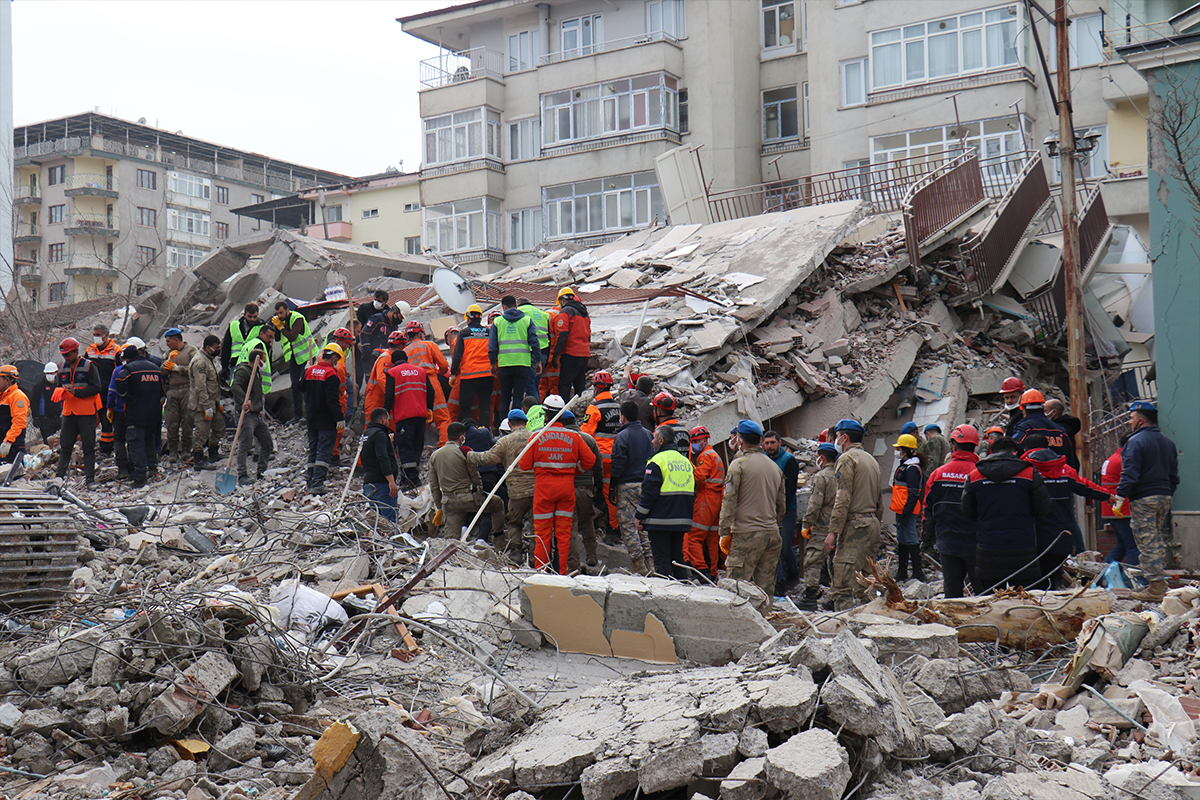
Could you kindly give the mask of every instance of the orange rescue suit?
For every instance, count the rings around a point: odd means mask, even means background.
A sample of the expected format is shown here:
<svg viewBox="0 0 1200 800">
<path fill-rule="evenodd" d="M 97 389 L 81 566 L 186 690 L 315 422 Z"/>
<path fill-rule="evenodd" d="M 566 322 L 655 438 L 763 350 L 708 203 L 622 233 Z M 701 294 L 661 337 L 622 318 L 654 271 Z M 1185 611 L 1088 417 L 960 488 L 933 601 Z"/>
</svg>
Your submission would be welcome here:
<svg viewBox="0 0 1200 800">
<path fill-rule="evenodd" d="M 706 445 L 699 454 L 688 453 L 694 469 L 695 493 L 692 528 L 685 537 L 684 548 L 685 557 L 690 565 L 696 569 L 707 573 L 716 581 L 720 558 L 718 526 L 725 485 L 725 467 L 720 457 L 712 447 Z"/>
<path fill-rule="evenodd" d="M 558 421 L 537 432 L 518 465 L 521 470 L 533 470 L 535 482 L 533 509 L 534 529 L 536 537 L 534 559 L 535 568 L 540 570 L 550 566 L 553 571 L 566 575 L 572 525 L 575 512 L 575 477 L 578 472 L 585 472 L 595 465 L 595 456 L 580 434 L 567 429 Z M 553 546 L 557 546 L 556 563 L 552 562 Z"/>
</svg>

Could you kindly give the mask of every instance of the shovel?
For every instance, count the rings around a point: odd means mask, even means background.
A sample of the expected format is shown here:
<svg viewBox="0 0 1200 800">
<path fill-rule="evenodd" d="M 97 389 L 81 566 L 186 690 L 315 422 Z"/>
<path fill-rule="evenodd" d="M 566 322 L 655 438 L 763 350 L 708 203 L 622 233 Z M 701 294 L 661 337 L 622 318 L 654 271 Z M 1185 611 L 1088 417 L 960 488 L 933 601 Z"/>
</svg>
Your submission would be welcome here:
<svg viewBox="0 0 1200 800">
<path fill-rule="evenodd" d="M 237 476 L 232 469 L 235 453 L 239 446 L 241 430 L 246 412 L 246 405 L 244 401 L 226 466 L 217 472 L 215 480 L 215 488 L 218 493 L 224 495 L 232 494 L 237 488 Z M 247 387 L 247 399 L 254 386 L 259 364 L 256 358 Z"/>
</svg>

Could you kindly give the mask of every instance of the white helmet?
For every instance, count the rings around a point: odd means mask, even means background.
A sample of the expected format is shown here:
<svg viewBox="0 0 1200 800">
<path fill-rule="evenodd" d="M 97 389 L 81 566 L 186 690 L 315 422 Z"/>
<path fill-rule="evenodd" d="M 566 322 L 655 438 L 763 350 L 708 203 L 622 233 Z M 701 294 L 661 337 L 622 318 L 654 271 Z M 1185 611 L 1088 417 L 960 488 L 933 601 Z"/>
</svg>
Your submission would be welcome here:
<svg viewBox="0 0 1200 800">
<path fill-rule="evenodd" d="M 560 395 L 554 394 L 546 397 L 542 404 L 548 409 L 561 409 L 565 407 L 565 403 L 563 399 Z"/>
<path fill-rule="evenodd" d="M 508 419 L 506 418 L 501 421 L 499 428 L 500 430 L 506 432 L 511 432 L 511 425 Z"/>
<path fill-rule="evenodd" d="M 55 362 L 51 361 L 45 364 L 43 370 L 44 374 L 49 375 L 55 375 L 58 373 L 59 369 L 58 365 Z"/>
<path fill-rule="evenodd" d="M 128 338 L 125 344 L 125 347 L 133 346 L 137 349 L 141 350 L 146 348 L 146 344 L 141 338 L 134 336 Z"/>
</svg>

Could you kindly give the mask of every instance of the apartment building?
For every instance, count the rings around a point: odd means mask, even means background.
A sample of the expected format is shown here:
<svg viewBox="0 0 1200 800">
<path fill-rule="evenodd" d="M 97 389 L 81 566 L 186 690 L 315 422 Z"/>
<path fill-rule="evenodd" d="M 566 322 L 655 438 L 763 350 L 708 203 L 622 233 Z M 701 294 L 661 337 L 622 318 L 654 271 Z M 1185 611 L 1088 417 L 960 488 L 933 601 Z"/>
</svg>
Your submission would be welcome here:
<svg viewBox="0 0 1200 800">
<path fill-rule="evenodd" d="M 87 113 L 15 128 L 12 202 L 15 216 L 14 250 L 18 267 L 17 281 L 38 308 L 118 294 L 138 295 L 164 284 L 174 270 L 191 268 L 222 240 L 264 224 L 236 216 L 232 209 L 295 193 L 322 184 L 344 182 L 346 176 L 269 158 L 156 128 L 96 113 Z"/>
<path fill-rule="evenodd" d="M 1057 119 L 1032 30 L 1036 27 L 1053 80 L 1053 25 L 1020 2 L 989 0 L 644 0 L 614 3 L 602 0 L 481 0 L 400 19 L 405 32 L 441 48 L 439 55 L 420 64 L 420 105 L 425 145 L 421 173 L 425 244 L 482 271 L 528 260 L 530 250 L 544 241 L 603 242 L 666 218 L 653 167 L 655 157 L 683 143 L 697 149 L 707 188 L 717 191 L 763 183 L 797 183 L 813 173 L 866 170 L 887 161 L 929 158 L 967 146 L 998 162 L 1057 135 Z M 1114 57 L 1105 32 L 1125 26 L 1131 14 L 1159 18 L 1179 1 L 1147 0 L 1072 0 L 1071 65 L 1076 126 L 1095 135 L 1097 147 L 1078 166 L 1084 179 L 1106 181 L 1105 196 L 1113 215 L 1146 231 L 1145 81 Z"/>
</svg>

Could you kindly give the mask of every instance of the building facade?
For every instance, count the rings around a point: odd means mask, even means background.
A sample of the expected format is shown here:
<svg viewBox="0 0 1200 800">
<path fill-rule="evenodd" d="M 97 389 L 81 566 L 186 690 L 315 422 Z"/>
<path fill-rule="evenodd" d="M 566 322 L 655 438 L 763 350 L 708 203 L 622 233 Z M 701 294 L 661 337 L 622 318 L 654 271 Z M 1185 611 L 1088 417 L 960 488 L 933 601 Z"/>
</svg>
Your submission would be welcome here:
<svg viewBox="0 0 1200 800">
<path fill-rule="evenodd" d="M 97 113 L 86 113 L 14 129 L 13 203 L 15 224 L 14 245 L 19 282 L 36 308 L 66 304 L 117 294 L 136 296 L 164 284 L 174 270 L 189 269 L 225 239 L 263 223 L 235 216 L 234 208 L 288 195 L 320 184 L 344 181 L 346 176 L 289 163 Z"/>
</svg>

